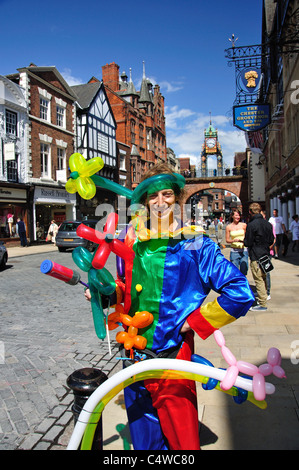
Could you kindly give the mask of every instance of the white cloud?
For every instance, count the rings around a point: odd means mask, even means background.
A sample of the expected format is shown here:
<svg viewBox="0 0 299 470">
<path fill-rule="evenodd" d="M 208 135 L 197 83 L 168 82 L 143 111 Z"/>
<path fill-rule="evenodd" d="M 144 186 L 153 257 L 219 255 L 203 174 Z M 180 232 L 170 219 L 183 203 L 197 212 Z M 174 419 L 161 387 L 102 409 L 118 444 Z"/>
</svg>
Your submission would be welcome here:
<svg viewBox="0 0 299 470">
<path fill-rule="evenodd" d="M 166 105 L 165 109 L 166 127 L 172 129 L 178 129 L 178 123 L 180 128 L 184 127 L 184 123 L 182 120 L 195 115 L 196 113 L 191 110 L 182 108 L 183 109 L 179 109 L 178 106 L 173 106 L 169 108 Z"/>
<path fill-rule="evenodd" d="M 162 81 L 161 83 L 160 81 L 160 86 L 161 90 L 163 90 L 167 93 L 172 93 L 177 91 L 183 89 L 182 83 L 176 82 L 171 83 L 171 82 L 166 81 Z"/>
<path fill-rule="evenodd" d="M 182 89 L 183 89 L 183 82 L 181 81 L 166 81 L 168 80 L 161 81 L 157 81 L 157 79 L 153 76 L 147 76 L 147 78 L 151 83 L 154 87 L 157 83 L 158 84 L 161 90 L 162 94 L 165 93 L 173 93 Z M 140 90 L 141 85 L 142 81 L 142 77 L 139 76 L 134 79 L 133 80 L 135 86 L 137 90 Z"/>
<path fill-rule="evenodd" d="M 190 157 L 190 163 L 194 165 L 198 168 L 200 164 L 200 157 L 204 140 L 204 131 L 208 128 L 210 121 L 210 116 L 202 113 L 196 113 L 189 109 L 179 109 L 177 105 L 165 110 L 166 112 L 167 146 L 171 147 L 178 158 L 186 157 Z M 243 132 L 233 127 L 229 118 L 224 115 L 212 116 L 212 125 L 218 130 L 218 138 L 222 151 L 224 164 L 228 165 L 229 167 L 233 167 L 234 155 L 237 152 L 244 152 L 246 148 L 246 144 L 245 137 Z M 208 168 L 212 169 L 216 168 L 216 160 L 215 156 L 210 156 L 208 163 Z"/>
<path fill-rule="evenodd" d="M 70 86 L 74 86 L 79 85 L 84 83 L 84 82 L 81 78 L 75 77 L 72 74 L 72 73 L 71 69 L 67 68 L 65 68 L 61 73 L 61 74 L 68 84 Z"/>
</svg>

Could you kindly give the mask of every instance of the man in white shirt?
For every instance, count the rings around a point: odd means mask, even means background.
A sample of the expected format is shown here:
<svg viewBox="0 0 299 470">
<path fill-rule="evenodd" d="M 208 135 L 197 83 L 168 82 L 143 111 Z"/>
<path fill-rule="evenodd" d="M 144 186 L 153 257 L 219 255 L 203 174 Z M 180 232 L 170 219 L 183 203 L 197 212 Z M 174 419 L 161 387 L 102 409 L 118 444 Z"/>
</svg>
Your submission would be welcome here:
<svg viewBox="0 0 299 470">
<path fill-rule="evenodd" d="M 273 215 L 274 216 L 270 217 L 269 222 L 273 225 L 275 233 L 276 241 L 274 246 L 275 254 L 275 258 L 278 258 L 278 255 L 280 247 L 283 243 L 283 234 L 286 234 L 286 230 L 285 223 L 282 217 L 278 215 L 278 211 L 277 209 L 273 209 Z"/>
</svg>

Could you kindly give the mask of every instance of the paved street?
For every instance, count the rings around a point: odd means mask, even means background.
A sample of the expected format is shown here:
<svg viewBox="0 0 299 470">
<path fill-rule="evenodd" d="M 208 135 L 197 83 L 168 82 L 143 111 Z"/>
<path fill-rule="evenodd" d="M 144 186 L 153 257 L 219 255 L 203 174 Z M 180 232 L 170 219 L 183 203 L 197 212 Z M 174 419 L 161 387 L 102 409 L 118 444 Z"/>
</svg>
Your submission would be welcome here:
<svg viewBox="0 0 299 470">
<path fill-rule="evenodd" d="M 82 286 L 71 286 L 40 273 L 40 264 L 45 259 L 50 259 L 68 267 L 75 268 L 70 252 L 60 253 L 53 247 L 47 247 L 50 253 L 36 253 L 37 248 L 11 248 L 7 268 L 0 273 L 1 287 L 0 299 L 1 311 L 1 327 L 0 344 L 4 349 L 5 355 L 0 364 L 0 449 L 65 449 L 73 427 L 71 409 L 72 395 L 66 385 L 66 379 L 76 369 L 93 366 L 111 374 L 120 368 L 117 344 L 111 337 L 112 356 L 109 355 L 107 342 L 98 340 L 94 332 L 90 308 L 84 298 Z M 268 408 L 262 411 L 250 403 L 236 405 L 231 397 L 217 391 L 204 391 L 198 383 L 198 393 L 201 443 L 204 450 L 257 449 L 299 449 L 299 428 L 298 413 L 299 391 L 299 326 L 298 303 L 299 252 L 274 261 L 275 269 L 271 274 L 272 290 L 267 312 L 250 312 L 243 318 L 223 329 L 227 345 L 238 359 L 246 360 L 259 365 L 265 362 L 268 347 L 275 346 L 280 349 L 283 357 L 282 364 L 287 374 L 287 379 L 283 381 L 272 376 L 268 380 L 276 385 L 276 394 L 267 398 Z M 123 404 L 123 392 L 110 402 L 104 413 L 104 450 L 124 450 L 124 440 L 128 441 L 126 416 Z M 227 367 L 213 338 L 203 341 L 196 339 L 196 352 L 206 357 L 217 367 Z M 115 273 L 114 259 L 109 258 L 108 269 Z M 247 278 L 253 288 L 250 271 Z M 86 281 L 86 274 L 81 271 L 82 280 Z M 224 248 L 223 252 L 227 257 L 230 251 Z M 216 295 L 211 293 L 208 300 Z"/>
<path fill-rule="evenodd" d="M 107 342 L 99 340 L 95 334 L 90 306 L 84 298 L 82 285 L 71 286 L 45 275 L 40 272 L 40 266 L 43 260 L 48 259 L 78 270 L 83 281 L 87 281 L 87 275 L 78 269 L 72 261 L 71 252 L 61 253 L 56 250 L 51 252 L 10 258 L 5 270 L 0 272 L 1 290 L 0 294 L 1 316 L 1 339 L 5 354 L 4 363 L 0 364 L 0 449 L 50 449 L 57 440 L 73 417 L 69 406 L 72 401 L 72 394 L 67 390 L 66 379 L 74 370 L 86 367 L 97 367 L 107 374 L 114 368 L 118 361 L 113 358 L 119 349 L 112 340 L 112 356 L 110 356 Z M 109 258 L 107 267 L 111 272 L 115 272 L 113 259 Z M 17 249 L 25 254 L 29 253 L 30 248 Z"/>
</svg>

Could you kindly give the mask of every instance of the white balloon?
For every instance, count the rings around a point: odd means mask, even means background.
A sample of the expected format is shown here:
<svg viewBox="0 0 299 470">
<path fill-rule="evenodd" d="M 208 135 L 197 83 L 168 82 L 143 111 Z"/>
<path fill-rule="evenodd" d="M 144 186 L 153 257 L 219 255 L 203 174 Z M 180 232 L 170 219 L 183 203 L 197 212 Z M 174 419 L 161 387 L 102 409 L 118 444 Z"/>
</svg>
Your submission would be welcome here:
<svg viewBox="0 0 299 470">
<path fill-rule="evenodd" d="M 193 374 L 216 379 L 221 382 L 225 378 L 226 370 L 216 368 L 202 364 L 189 361 L 173 359 L 152 359 L 136 363 L 120 371 L 111 377 L 96 389 L 86 402 L 81 412 L 68 445 L 67 450 L 76 450 L 79 446 L 92 413 L 99 402 L 112 390 L 117 386 L 134 376 L 147 371 L 166 370 L 173 370 L 192 373 Z M 237 377 L 235 384 L 238 387 L 248 391 L 253 391 L 252 386 L 252 380 L 241 377 Z M 266 382 L 265 386 L 267 394 L 272 394 L 276 391 L 274 385 Z M 143 380 L 143 377 L 138 380 Z"/>
</svg>

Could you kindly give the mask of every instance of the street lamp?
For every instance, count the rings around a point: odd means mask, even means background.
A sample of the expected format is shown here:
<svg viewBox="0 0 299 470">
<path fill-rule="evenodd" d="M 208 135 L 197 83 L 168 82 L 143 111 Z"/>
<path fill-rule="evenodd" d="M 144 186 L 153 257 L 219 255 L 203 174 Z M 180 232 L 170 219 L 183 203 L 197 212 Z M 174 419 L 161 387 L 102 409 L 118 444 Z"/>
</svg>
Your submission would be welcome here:
<svg viewBox="0 0 299 470">
<path fill-rule="evenodd" d="M 264 155 L 260 155 L 259 158 L 258 164 L 257 162 L 256 165 L 260 170 L 264 164 L 266 160 L 266 157 Z"/>
</svg>

